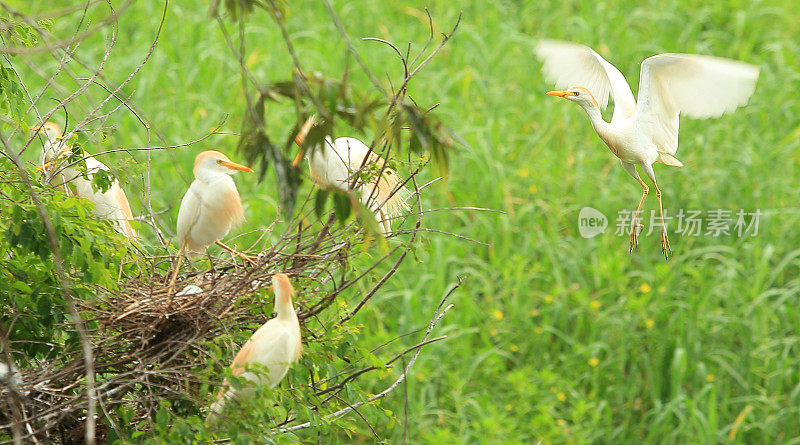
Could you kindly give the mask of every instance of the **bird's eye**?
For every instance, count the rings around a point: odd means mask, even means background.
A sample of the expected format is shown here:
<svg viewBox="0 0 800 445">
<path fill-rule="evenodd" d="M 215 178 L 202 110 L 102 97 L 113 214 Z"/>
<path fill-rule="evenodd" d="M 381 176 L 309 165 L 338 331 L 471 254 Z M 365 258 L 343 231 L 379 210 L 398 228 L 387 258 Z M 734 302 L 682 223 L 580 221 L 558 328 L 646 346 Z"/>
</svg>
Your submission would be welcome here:
<svg viewBox="0 0 800 445">
<path fill-rule="evenodd" d="M 572 94 L 573 96 L 577 96 L 581 93 L 578 91 L 573 91 Z"/>
</svg>

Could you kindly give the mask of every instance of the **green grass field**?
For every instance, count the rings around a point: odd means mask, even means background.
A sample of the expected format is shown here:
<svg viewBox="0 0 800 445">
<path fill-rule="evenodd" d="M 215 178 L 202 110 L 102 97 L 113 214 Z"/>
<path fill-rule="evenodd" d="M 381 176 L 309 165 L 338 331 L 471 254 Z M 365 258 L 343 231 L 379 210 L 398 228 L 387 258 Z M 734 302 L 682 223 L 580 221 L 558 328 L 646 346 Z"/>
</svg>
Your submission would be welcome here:
<svg viewBox="0 0 800 445">
<path fill-rule="evenodd" d="M 453 152 L 449 181 L 427 189 L 423 207 L 480 206 L 506 213 L 463 211 L 430 213 L 426 224 L 491 244 L 487 247 L 444 235 L 426 234 L 425 248 L 408 261 L 359 316 L 365 346 L 426 325 L 435 304 L 460 275 L 465 281 L 439 331 L 450 338 L 426 348 L 407 385 L 408 420 L 404 420 L 404 392 L 395 392 L 380 405 L 395 412 L 397 425 L 385 417 L 370 418 L 379 432 L 393 442 L 413 443 L 800 443 L 800 190 L 796 183 L 800 153 L 800 8 L 792 1 L 729 1 L 712 4 L 691 0 L 631 2 L 553 1 L 446 2 L 374 2 L 357 0 L 333 5 L 369 67 L 383 79 L 402 74 L 395 55 L 384 45 L 359 40 L 367 35 L 418 48 L 428 36 L 424 8 L 429 8 L 439 32 L 449 30 L 463 10 L 462 24 L 451 42 L 411 84 L 411 95 L 424 107 L 439 102 L 438 114 L 470 145 Z M 625 74 L 636 94 L 640 61 L 659 52 L 689 52 L 729 57 L 761 66 L 757 92 L 745 108 L 711 121 L 682 120 L 679 154 L 685 168 L 656 167 L 667 210 L 763 211 L 757 236 L 681 236 L 670 230 L 674 257 L 664 262 L 657 234 L 642 237 L 639 251 L 629 255 L 627 237 L 613 235 L 617 211 L 635 207 L 641 191 L 595 134 L 581 109 L 543 94 L 554 86 L 545 82 L 532 52 L 537 39 L 547 36 L 591 45 Z M 172 0 L 163 33 L 153 57 L 125 91 L 171 145 L 206 135 L 226 115 L 225 130 L 238 132 L 244 104 L 238 68 L 216 24 L 208 19 L 206 1 Z M 320 2 L 290 2 L 288 28 L 305 69 L 342 77 L 347 49 Z M 202 149 L 218 149 L 235 157 L 236 136 L 219 134 L 194 147 L 153 153 L 152 201 L 156 210 L 173 206 L 167 217 L 174 220 L 183 190 L 190 181 L 193 157 Z M 115 46 L 104 72 L 111 84 L 121 82 L 147 53 L 161 15 L 159 2 L 142 1 L 123 14 Z M 249 21 L 247 65 L 264 80 L 288 79 L 293 67 L 278 29 L 263 12 Z M 241 231 L 268 227 L 279 213 L 272 173 L 259 185 L 254 176 L 237 175 L 248 221 Z M 132 115 L 120 111 L 105 123 L 120 129 L 110 137 L 113 146 L 147 146 L 147 134 Z M 578 232 L 578 211 L 588 205 L 610 217 L 608 232 L 586 240 Z M 145 194 L 137 177 L 146 157 L 126 154 L 107 163 L 130 167 L 135 182 L 126 187 L 137 215 Z M 266 110 L 276 139 L 288 133 L 294 118 L 292 107 L 270 104 Z M 80 45 L 83 59 L 100 60 L 107 30 Z M 352 63 L 354 84 L 367 88 L 367 79 Z M 49 1 L 38 0 L 18 7 L 48 9 Z M 645 214 L 658 207 L 653 193 L 644 204 Z M 156 243 L 152 231 L 141 225 L 145 242 Z M 358 441 L 372 441 L 366 425 Z M 373 375 L 375 389 L 386 384 Z M 70 29 L 68 18 L 55 26 Z M 329 441 L 350 442 L 346 435 Z"/>
</svg>

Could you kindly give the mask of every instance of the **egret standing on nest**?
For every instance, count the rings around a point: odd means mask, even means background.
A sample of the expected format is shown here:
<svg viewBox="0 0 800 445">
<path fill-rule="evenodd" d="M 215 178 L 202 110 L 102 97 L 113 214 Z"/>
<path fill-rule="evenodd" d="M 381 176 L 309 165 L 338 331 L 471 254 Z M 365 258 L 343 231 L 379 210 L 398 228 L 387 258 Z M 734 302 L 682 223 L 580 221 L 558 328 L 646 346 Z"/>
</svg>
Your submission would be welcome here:
<svg viewBox="0 0 800 445">
<path fill-rule="evenodd" d="M 635 167 L 638 163 L 655 186 L 661 221 L 661 248 L 667 259 L 671 250 L 664 221 L 661 194 L 652 165 L 657 162 L 679 167 L 683 165 L 675 156 L 678 146 L 679 117 L 681 113 L 690 118 L 712 118 L 745 105 L 754 91 L 759 72 L 757 67 L 730 59 L 688 54 L 662 54 L 646 58 L 641 65 L 638 102 L 634 98 L 630 88 L 621 72 L 588 47 L 568 42 L 544 40 L 537 45 L 535 54 L 543 63 L 543 71 L 548 80 L 555 82 L 557 88 L 569 88 L 562 91 L 551 91 L 546 94 L 568 99 L 580 105 L 587 113 L 594 129 L 605 143 L 620 160 L 625 171 L 637 180 L 643 188 L 643 194 L 636 211 L 632 216 L 630 238 L 630 252 L 638 245 L 637 218 L 649 189 L 641 179 Z M 607 104 L 610 92 L 616 104 L 610 124 L 602 119 L 601 111 Z"/>
<path fill-rule="evenodd" d="M 280 273 L 272 276 L 272 283 L 275 294 L 274 308 L 277 315 L 260 327 L 242 347 L 235 357 L 230 367 L 233 375 L 254 383 L 274 387 L 282 380 L 288 371 L 290 365 L 298 360 L 302 351 L 302 342 L 298 318 L 294 309 L 292 299 L 294 291 L 287 275 Z M 235 397 L 245 397 L 252 396 L 254 390 L 250 388 L 236 392 L 226 380 L 217 397 L 217 401 L 213 404 L 206 420 L 206 425 L 213 425 L 218 420 L 226 402 Z M 248 370 L 246 365 L 260 365 L 263 369 Z"/>
<path fill-rule="evenodd" d="M 393 170 L 387 167 L 384 159 L 359 140 L 348 137 L 341 137 L 334 140 L 327 136 L 321 145 L 314 147 L 306 153 L 302 148 L 292 164 L 296 166 L 304 156 L 308 159 L 310 177 L 319 186 L 325 188 L 333 188 L 346 192 L 352 190 L 351 186 L 354 182 L 354 176 L 364 169 L 374 168 L 376 170 L 371 178 L 365 183 L 361 179 L 355 180 L 355 190 L 359 191 L 361 202 L 374 212 L 380 229 L 385 237 L 391 234 L 391 219 L 411 209 L 405 200 L 408 193 L 402 185 L 402 180 Z M 303 126 L 295 139 L 296 145 L 301 146 L 314 122 L 313 116 Z"/>
<path fill-rule="evenodd" d="M 100 170 L 109 171 L 110 169 L 92 156 L 85 157 L 86 172 L 89 179 L 85 179 L 74 165 L 69 165 L 68 159 L 73 155 L 74 151 L 80 151 L 79 155 L 82 159 L 85 153 L 79 148 L 74 148 L 66 144 L 61 130 L 57 123 L 47 122 L 40 126 L 29 127 L 33 135 L 43 134 L 42 169 L 52 185 L 70 190 L 69 184 L 75 187 L 75 196 L 89 200 L 94 203 L 93 213 L 97 216 L 113 221 L 115 229 L 131 239 L 136 239 L 136 233 L 131 224 L 133 217 L 129 202 L 125 193 L 119 185 L 119 181 L 115 179 L 109 188 L 104 192 L 94 190 L 92 184 L 93 175 Z"/>
<path fill-rule="evenodd" d="M 195 178 L 182 200 L 177 219 L 177 237 L 180 248 L 178 262 L 170 283 L 171 288 L 176 279 L 183 255 L 190 257 L 203 254 L 209 245 L 214 243 L 249 262 L 249 257 L 227 246 L 220 241 L 234 226 L 245 220 L 239 194 L 231 175 L 238 171 L 253 172 L 250 168 L 230 161 L 228 157 L 217 151 L 210 150 L 198 154 L 195 161 L 194 172 Z"/>
</svg>

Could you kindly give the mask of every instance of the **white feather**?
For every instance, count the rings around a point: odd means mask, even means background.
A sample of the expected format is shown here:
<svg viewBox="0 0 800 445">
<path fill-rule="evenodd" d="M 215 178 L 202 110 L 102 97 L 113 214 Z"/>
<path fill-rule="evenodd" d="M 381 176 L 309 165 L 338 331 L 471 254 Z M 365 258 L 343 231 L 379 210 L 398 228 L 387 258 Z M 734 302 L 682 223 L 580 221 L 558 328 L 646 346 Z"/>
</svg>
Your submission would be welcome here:
<svg viewBox="0 0 800 445">
<path fill-rule="evenodd" d="M 610 92 L 613 96 L 615 107 L 612 121 L 633 115 L 636 103 L 627 81 L 617 68 L 609 63 L 589 47 L 573 43 L 553 40 L 541 40 L 537 45 L 535 51 L 536 56 L 543 62 L 543 71 L 547 80 L 555 83 L 556 88 L 563 89 L 580 86 L 589 90 L 597 101 L 601 109 L 606 109 Z"/>
<path fill-rule="evenodd" d="M 679 115 L 700 119 L 716 117 L 746 104 L 749 98 L 754 92 L 760 69 L 752 65 L 732 60 L 708 56 L 685 54 L 660 54 L 647 59 L 641 64 L 640 86 L 637 111 L 637 127 L 650 136 L 659 150 L 671 154 L 676 154 L 678 143 Z"/>
<path fill-rule="evenodd" d="M 293 289 L 286 274 L 275 274 L 272 281 L 275 289 L 275 311 L 278 315 L 260 327 L 241 348 L 231 364 L 233 374 L 249 382 L 274 388 L 284 378 L 291 364 L 299 359 L 302 349 L 302 340 L 298 318 L 292 302 Z M 253 384 L 236 390 L 226 381 L 206 419 L 207 426 L 215 424 L 228 401 L 234 398 L 244 398 L 252 396 L 254 392 Z"/>
<path fill-rule="evenodd" d="M 226 174 L 219 174 L 207 179 L 195 179 L 190 186 L 183 199 L 178 213 L 177 228 L 177 239 L 181 242 L 186 242 L 186 253 L 189 257 L 205 253 L 207 247 L 218 240 L 224 238 L 238 220 L 229 210 L 231 197 L 235 196 L 238 200 L 238 192 L 232 178 Z"/>
<path fill-rule="evenodd" d="M 544 60 L 543 72 L 561 87 L 570 87 L 565 91 L 557 91 L 550 94 L 576 103 L 584 109 L 596 133 L 620 160 L 625 171 L 643 186 L 643 195 L 634 214 L 638 214 L 649 189 L 641 179 L 635 165 L 639 164 L 656 188 L 660 217 L 664 214 L 660 191 L 652 165 L 657 162 L 679 167 L 683 165 L 674 155 L 677 151 L 680 113 L 693 119 L 715 117 L 745 104 L 754 91 L 759 71 L 757 67 L 736 61 L 706 56 L 679 54 L 663 54 L 648 58 L 641 65 L 639 100 L 635 105 L 629 87 L 620 73 L 593 51 L 583 46 L 564 42 L 543 41 L 537 47 L 537 56 Z M 606 122 L 601 114 L 609 89 L 613 92 L 616 106 L 611 122 Z M 671 252 L 665 224 L 661 227 L 661 247 L 666 259 Z M 638 244 L 635 224 L 636 218 L 632 218 L 630 251 Z"/>
<path fill-rule="evenodd" d="M 92 156 L 85 158 L 86 171 L 88 180 L 73 166 L 56 166 L 56 175 L 51 179 L 50 183 L 55 186 L 60 187 L 67 183 L 71 184 L 75 187 L 76 197 L 90 200 L 94 205 L 93 213 L 97 216 L 112 221 L 116 230 L 132 239 L 136 239 L 136 233 L 130 224 L 132 217 L 130 206 L 125 193 L 120 186 L 118 181 L 115 177 L 110 187 L 105 191 L 95 190 L 92 185 L 93 176 L 100 170 L 111 171 L 107 166 Z M 49 158 L 46 153 L 44 159 Z"/>
<path fill-rule="evenodd" d="M 360 140 L 349 137 L 341 137 L 334 140 L 326 138 L 323 144 L 312 150 L 308 155 L 309 168 L 313 179 L 323 187 L 335 188 L 345 192 L 349 191 L 355 174 L 375 160 L 384 161 Z M 400 182 L 396 173 L 387 169 L 382 172 L 382 185 L 377 179 L 367 183 L 357 180 L 354 188 L 358 193 L 363 204 L 373 210 L 380 229 L 386 237 L 392 232 L 389 217 L 397 216 L 409 208 L 405 200 L 407 193 L 404 189 L 397 190 L 392 196 L 388 196 Z M 363 162 L 370 155 L 370 161 Z"/>
<path fill-rule="evenodd" d="M 300 345 L 299 335 L 294 332 L 295 328 L 284 321 L 276 318 L 269 321 L 258 329 L 248 341 L 253 349 L 251 359 L 242 365 L 250 365 L 250 370 L 244 372 L 238 377 L 256 385 L 264 385 L 270 388 L 275 387 L 286 375 L 293 360 L 292 358 L 293 353 Z M 239 389 L 228 386 L 223 395 L 211 405 L 207 419 L 207 424 L 213 424 L 228 402 L 235 398 L 247 398 L 252 397 L 255 391 L 255 386 L 249 385 Z"/>
</svg>

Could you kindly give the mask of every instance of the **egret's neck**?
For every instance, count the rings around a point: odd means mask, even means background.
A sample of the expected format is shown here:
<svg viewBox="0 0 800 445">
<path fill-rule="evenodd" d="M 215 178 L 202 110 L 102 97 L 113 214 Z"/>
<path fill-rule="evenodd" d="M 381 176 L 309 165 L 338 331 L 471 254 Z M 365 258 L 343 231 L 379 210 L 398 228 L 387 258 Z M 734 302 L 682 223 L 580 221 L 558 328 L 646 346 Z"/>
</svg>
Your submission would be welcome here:
<svg viewBox="0 0 800 445">
<path fill-rule="evenodd" d="M 196 179 L 206 183 L 218 183 L 221 181 L 233 183 L 233 180 L 229 174 L 221 172 L 204 169 L 199 169 L 196 175 Z"/>
<path fill-rule="evenodd" d="M 331 159 L 336 156 L 336 154 L 333 149 L 333 140 L 328 136 L 326 136 L 325 140 L 308 151 L 306 155 L 312 175 L 327 177 L 328 171 L 330 167 Z"/>
<path fill-rule="evenodd" d="M 59 156 L 60 152 L 64 149 L 65 145 L 63 141 L 59 141 L 47 139 L 43 142 L 42 160 L 42 164 L 52 161 L 56 161 Z"/>
<path fill-rule="evenodd" d="M 593 104 L 589 104 L 579 103 L 586 112 L 594 129 L 601 137 L 606 134 L 609 130 L 610 124 L 602 119 L 602 115 L 599 109 Z"/>
<path fill-rule="evenodd" d="M 291 300 L 287 301 L 281 301 L 284 299 L 277 299 L 275 306 L 275 310 L 278 319 L 285 320 L 296 320 L 297 318 L 296 312 L 293 309 Z"/>
</svg>

